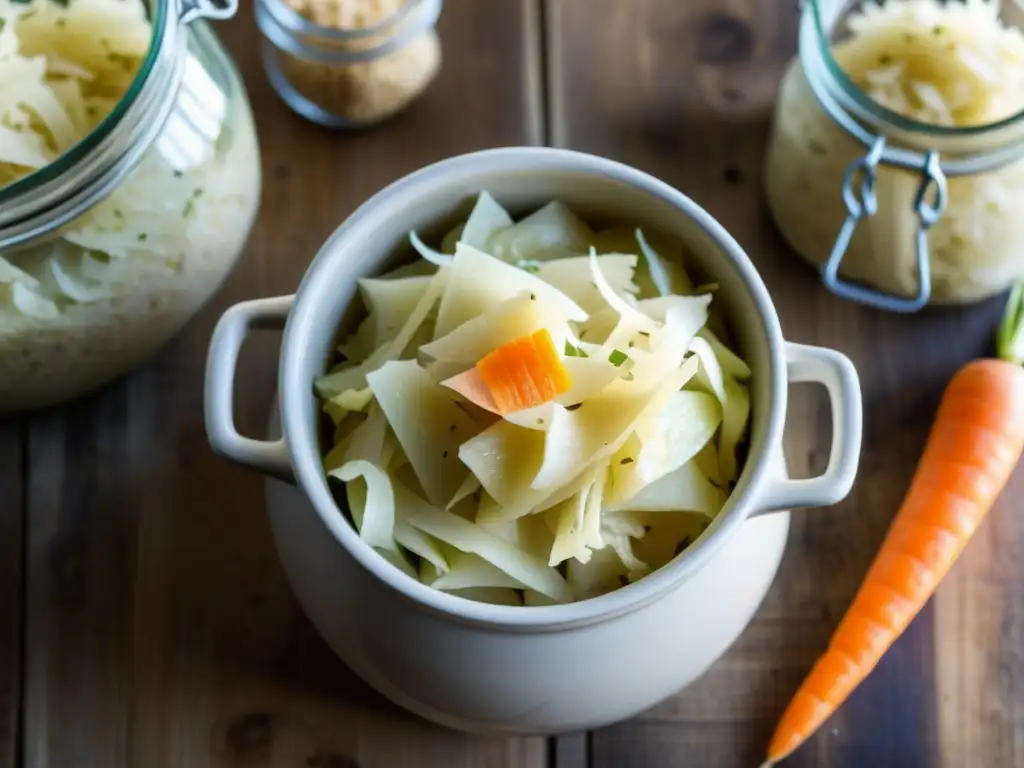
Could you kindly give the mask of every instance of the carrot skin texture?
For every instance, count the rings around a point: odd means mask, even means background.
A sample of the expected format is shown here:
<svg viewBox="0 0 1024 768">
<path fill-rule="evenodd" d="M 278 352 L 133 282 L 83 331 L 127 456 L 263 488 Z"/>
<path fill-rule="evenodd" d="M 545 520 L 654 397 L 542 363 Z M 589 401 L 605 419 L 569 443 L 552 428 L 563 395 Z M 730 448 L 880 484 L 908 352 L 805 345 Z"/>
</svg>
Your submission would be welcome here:
<svg viewBox="0 0 1024 768">
<path fill-rule="evenodd" d="M 571 385 L 570 378 L 556 351 L 548 329 L 541 329 L 533 334 L 515 339 L 490 352 L 476 364 L 476 368 L 489 391 L 499 412 L 503 415 L 541 404 L 568 390 Z"/>
<path fill-rule="evenodd" d="M 1004 360 L 986 359 L 969 362 L 957 372 L 947 387 L 907 494 L 853 602 L 834 633 L 825 653 L 820 657 L 783 714 L 768 749 L 768 765 L 783 759 L 801 745 L 840 705 L 877 664 L 881 657 L 919 612 L 958 557 L 1008 481 L 1024 449 L 1024 369 Z"/>
</svg>

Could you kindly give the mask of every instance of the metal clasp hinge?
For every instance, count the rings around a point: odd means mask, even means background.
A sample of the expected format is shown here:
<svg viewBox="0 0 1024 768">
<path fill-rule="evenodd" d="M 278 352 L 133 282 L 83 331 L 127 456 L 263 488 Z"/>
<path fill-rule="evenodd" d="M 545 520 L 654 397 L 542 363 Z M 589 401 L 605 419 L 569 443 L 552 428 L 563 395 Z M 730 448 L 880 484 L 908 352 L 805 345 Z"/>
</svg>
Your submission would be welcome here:
<svg viewBox="0 0 1024 768">
<path fill-rule="evenodd" d="M 180 0 L 179 20 L 184 25 L 200 19 L 206 19 L 216 21 L 230 19 L 238 12 L 238 0 Z"/>
<path fill-rule="evenodd" d="M 947 179 L 940 167 L 938 152 L 928 151 L 921 169 L 922 179 L 914 199 L 914 211 L 918 218 L 916 237 L 916 263 L 918 279 L 918 292 L 914 298 L 904 298 L 844 281 L 838 276 L 839 269 L 856 228 L 862 218 L 873 216 L 878 208 L 875 186 L 878 166 L 885 149 L 886 138 L 879 135 L 872 144 L 867 154 L 849 165 L 843 177 L 842 194 L 848 214 L 840 230 L 827 262 L 822 266 L 822 279 L 828 289 L 839 296 L 864 303 L 884 310 L 906 313 L 916 312 L 927 304 L 931 295 L 930 259 L 927 232 L 941 217 L 946 204 L 947 192 Z M 929 194 L 933 191 L 934 202 L 929 202 Z"/>
</svg>

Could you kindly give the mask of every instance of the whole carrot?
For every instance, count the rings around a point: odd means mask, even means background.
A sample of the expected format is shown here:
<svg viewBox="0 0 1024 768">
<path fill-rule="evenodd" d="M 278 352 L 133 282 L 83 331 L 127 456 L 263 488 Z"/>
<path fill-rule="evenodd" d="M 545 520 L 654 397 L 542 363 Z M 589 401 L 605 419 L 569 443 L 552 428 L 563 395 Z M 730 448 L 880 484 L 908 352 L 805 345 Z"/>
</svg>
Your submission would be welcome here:
<svg viewBox="0 0 1024 768">
<path fill-rule="evenodd" d="M 956 560 L 1006 484 L 1024 448 L 1024 282 L 1014 289 L 998 338 L 998 359 L 979 359 L 962 366 L 948 385 L 908 492 L 856 596 L 823 653 L 784 712 L 768 748 L 766 768 L 790 755 L 831 715 L 866 676 L 930 598 L 938 584 Z"/>
</svg>

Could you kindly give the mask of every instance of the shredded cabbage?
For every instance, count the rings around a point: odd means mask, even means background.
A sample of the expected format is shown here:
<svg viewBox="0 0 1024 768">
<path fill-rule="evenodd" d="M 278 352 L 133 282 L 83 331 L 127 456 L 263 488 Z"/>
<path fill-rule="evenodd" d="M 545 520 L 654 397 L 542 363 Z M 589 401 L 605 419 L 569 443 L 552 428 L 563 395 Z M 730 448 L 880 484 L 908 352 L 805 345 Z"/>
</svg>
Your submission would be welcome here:
<svg viewBox="0 0 1024 768">
<path fill-rule="evenodd" d="M 351 490 L 353 481 L 357 478 L 362 478 L 365 484 L 365 494 L 359 503 L 353 503 L 353 499 L 350 495 L 350 508 L 357 525 L 361 538 L 373 547 L 393 550 L 397 548 L 394 539 L 395 509 L 395 501 L 390 478 L 382 469 L 367 461 L 361 460 L 348 462 L 329 474 L 334 477 L 349 484 Z"/>
<path fill-rule="evenodd" d="M 249 216 L 251 190 L 223 189 L 206 161 L 175 170 L 159 152 L 147 153 L 125 182 L 54 237 L 0 254 L 0 308 L 41 320 L 55 320 L 72 306 L 106 301 L 132 292 L 154 274 L 179 273 L 197 242 L 214 249 L 221 234 L 210 233 L 210 216 L 196 214 L 197 209 L 238 208 L 238 217 Z M 0 0 L 0 187 L 7 186 L 53 163 L 83 140 L 110 114 L 131 86 L 149 49 L 152 32 L 146 4 L 137 0 L 73 0 L 69 2 Z M 215 115 L 216 103 L 205 105 Z"/>
<path fill-rule="evenodd" d="M 335 423 L 335 439 L 323 462 L 327 474 L 345 482 L 352 518 L 363 539 L 402 570 L 439 591 L 498 604 L 536 606 L 583 599 L 618 588 L 666 564 L 699 535 L 697 520 L 710 521 L 723 510 L 739 473 L 750 413 L 750 367 L 708 326 L 713 317 L 711 294 L 696 294 L 683 268 L 661 254 L 683 252 L 660 234 L 656 252 L 640 229 L 596 235 L 563 204 L 553 203 L 516 223 L 494 199 L 483 193 L 468 220 L 444 237 L 452 257 L 411 240 L 432 273 L 405 267 L 383 277 L 359 282 L 367 315 L 342 346 L 347 360 L 314 382 L 322 404 Z M 486 386 L 475 372 L 476 362 L 498 346 L 543 329 L 551 333 L 571 382 L 567 391 L 538 406 L 502 416 L 487 401 Z"/>
</svg>

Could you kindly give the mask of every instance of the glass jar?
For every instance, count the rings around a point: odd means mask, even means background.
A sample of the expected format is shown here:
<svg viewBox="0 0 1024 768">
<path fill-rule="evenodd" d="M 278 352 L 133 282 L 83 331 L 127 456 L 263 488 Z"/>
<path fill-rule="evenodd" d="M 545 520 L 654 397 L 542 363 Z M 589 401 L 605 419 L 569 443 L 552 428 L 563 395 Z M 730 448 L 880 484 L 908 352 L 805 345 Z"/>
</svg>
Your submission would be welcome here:
<svg viewBox="0 0 1024 768">
<path fill-rule="evenodd" d="M 434 27 L 442 11 L 442 0 L 347 0 L 344 4 L 334 0 L 255 0 L 256 20 L 264 37 L 262 51 L 265 72 L 277 93 L 296 113 L 314 122 L 332 128 L 357 128 L 375 124 L 401 111 L 427 88 L 441 67 L 441 45 Z M 295 8 L 306 8 L 306 15 L 300 14 Z"/>
<path fill-rule="evenodd" d="M 150 46 L 125 96 L 91 133 L 51 163 L 0 189 L 0 413 L 48 406 L 92 390 L 135 367 L 171 339 L 216 291 L 242 252 L 258 208 L 261 184 L 259 148 L 250 107 L 237 69 L 203 18 L 223 19 L 234 15 L 236 0 L 149 0 Z"/>
<path fill-rule="evenodd" d="M 1024 112 L 988 123 L 963 127 L 920 122 L 884 107 L 859 87 L 833 54 L 848 32 L 849 13 L 863 4 L 846 0 L 805 0 L 800 21 L 798 57 L 789 66 L 780 86 L 766 158 L 765 191 L 772 216 L 785 239 L 802 258 L 821 267 L 824 284 L 838 295 L 887 310 L 913 313 L 927 304 L 960 304 L 976 301 L 1003 291 L 1024 273 Z M 948 30 L 938 23 L 929 30 L 929 45 L 946 45 L 950 57 L 959 55 L 956 42 L 941 43 Z M 968 0 L 958 12 L 997 12 L 984 0 Z M 1001 13 L 1008 26 L 1024 17 L 1019 8 L 1008 2 Z M 902 42 L 918 44 L 912 34 L 903 32 Z M 877 63 L 884 68 L 889 57 L 882 52 Z M 918 4 L 925 17 L 932 11 Z"/>
</svg>

